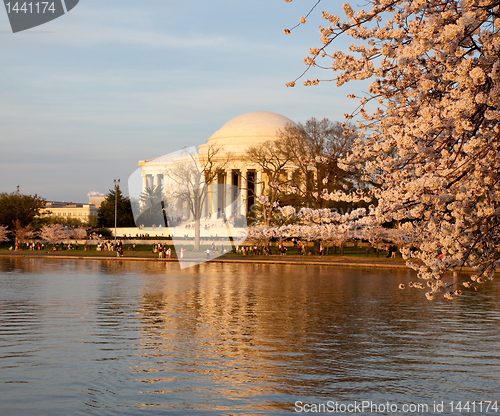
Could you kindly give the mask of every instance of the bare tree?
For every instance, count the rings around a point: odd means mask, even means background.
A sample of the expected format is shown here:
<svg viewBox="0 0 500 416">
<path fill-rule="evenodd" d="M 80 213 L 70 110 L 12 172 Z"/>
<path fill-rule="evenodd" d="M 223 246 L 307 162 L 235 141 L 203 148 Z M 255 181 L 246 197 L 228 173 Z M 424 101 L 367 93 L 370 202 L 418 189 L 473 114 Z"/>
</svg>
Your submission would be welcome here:
<svg viewBox="0 0 500 416">
<path fill-rule="evenodd" d="M 314 208 L 325 208 L 328 202 L 321 196 L 325 190 L 329 192 L 346 187 L 352 188 L 354 183 L 359 183 L 357 174 L 343 170 L 338 165 L 338 161 L 349 154 L 356 136 L 351 132 L 347 133 L 341 123 L 333 122 L 326 118 L 319 120 L 313 117 L 304 124 L 290 125 L 280 131 L 280 138 L 288 149 L 291 161 L 297 170 L 293 191 Z M 281 184 L 282 189 L 290 183 Z"/>
<path fill-rule="evenodd" d="M 277 140 L 250 147 L 247 152 L 248 159 L 262 168 L 267 175 L 268 182 L 259 201 L 263 210 L 263 220 L 266 225 L 270 225 L 272 216 L 278 205 L 278 199 L 292 195 L 296 195 L 297 203 L 322 209 L 328 205 L 328 201 L 322 197 L 323 193 L 346 187 L 352 188 L 354 183 L 359 183 L 358 177 L 356 173 L 345 171 L 338 166 L 338 161 L 349 153 L 355 138 L 353 132 L 345 133 L 344 128 L 340 123 L 331 121 L 327 119 L 319 120 L 311 118 L 304 124 L 290 124 L 279 131 Z"/>
<path fill-rule="evenodd" d="M 267 176 L 267 183 L 261 183 L 262 189 L 262 195 L 258 198 L 259 202 L 262 206 L 262 214 L 264 225 L 269 226 L 275 209 L 278 205 L 279 188 L 279 184 L 286 183 L 287 177 L 285 169 L 292 162 L 291 140 L 286 137 L 282 137 L 274 141 L 267 141 L 259 145 L 249 147 L 246 152 L 246 156 L 249 161 L 259 166 Z"/>
<path fill-rule="evenodd" d="M 194 223 L 195 234 L 194 249 L 197 252 L 200 248 L 200 222 L 203 212 L 203 208 L 209 193 L 209 186 L 215 183 L 218 174 L 222 172 L 228 161 L 229 155 L 222 155 L 219 148 L 213 146 L 209 146 L 205 155 L 196 153 L 194 149 L 186 149 L 170 162 L 164 173 L 170 180 L 169 185 L 165 187 L 165 194 L 167 202 L 167 212 L 172 216 L 182 216 L 187 213 L 182 211 L 186 209 Z"/>
</svg>

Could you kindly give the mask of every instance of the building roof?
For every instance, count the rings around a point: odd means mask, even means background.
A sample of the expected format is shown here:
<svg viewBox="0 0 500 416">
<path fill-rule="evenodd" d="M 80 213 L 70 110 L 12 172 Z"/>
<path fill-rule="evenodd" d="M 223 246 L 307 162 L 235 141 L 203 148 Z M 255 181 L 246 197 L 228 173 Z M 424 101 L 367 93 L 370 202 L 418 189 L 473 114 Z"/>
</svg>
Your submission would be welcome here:
<svg viewBox="0 0 500 416">
<path fill-rule="evenodd" d="M 45 207 L 52 208 L 78 208 L 89 207 L 87 206 L 92 205 L 94 204 L 84 203 L 65 202 L 57 201 L 47 201 Z"/>
<path fill-rule="evenodd" d="M 294 124 L 294 122 L 286 117 L 273 112 L 261 111 L 256 111 L 243 114 L 233 118 L 224 124 L 218 131 L 227 130 L 232 130 L 236 129 L 243 130 L 250 128 L 282 128 L 289 124 Z"/>
<path fill-rule="evenodd" d="M 225 152 L 231 152 L 237 154 L 241 154 L 245 152 L 248 147 L 261 144 L 267 141 L 277 140 L 279 131 L 290 125 L 296 125 L 293 121 L 283 116 L 276 113 L 263 111 L 257 111 L 240 115 L 228 121 L 208 139 L 206 144 L 199 146 L 199 154 L 206 153 L 208 145 L 224 149 Z"/>
<path fill-rule="evenodd" d="M 276 113 L 264 111 L 256 111 L 239 115 L 228 121 L 208 139 L 206 143 L 198 146 L 198 155 L 202 158 L 209 153 L 208 151 L 210 146 L 221 151 L 217 153 L 217 157 L 225 157 L 229 153 L 238 158 L 242 158 L 249 147 L 261 144 L 267 141 L 276 140 L 279 136 L 279 131 L 291 125 L 296 125 L 293 121 L 283 116 Z M 157 157 L 147 160 L 142 160 L 137 163 L 147 170 L 143 170 L 143 174 L 151 174 L 160 173 L 157 166 L 162 166 L 174 163 L 191 162 L 198 159 L 193 159 L 190 149 L 183 149 L 176 152 Z"/>
</svg>

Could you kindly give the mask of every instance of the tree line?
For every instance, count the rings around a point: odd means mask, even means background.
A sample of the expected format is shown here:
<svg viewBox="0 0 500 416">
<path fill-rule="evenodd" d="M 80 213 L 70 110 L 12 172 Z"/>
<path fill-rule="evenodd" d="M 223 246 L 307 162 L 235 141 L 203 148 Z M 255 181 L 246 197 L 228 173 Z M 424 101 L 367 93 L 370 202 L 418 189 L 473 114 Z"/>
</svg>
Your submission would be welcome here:
<svg viewBox="0 0 500 416">
<path fill-rule="evenodd" d="M 51 216 L 49 212 L 44 212 L 46 207 L 46 200 L 36 194 L 32 195 L 22 194 L 19 185 L 15 191 L 11 193 L 4 192 L 0 193 L 0 241 L 16 241 L 21 242 L 38 235 L 43 231 L 50 241 L 57 241 L 68 237 L 83 238 L 87 236 L 86 230 L 98 228 L 114 227 L 115 203 L 115 197 L 117 201 L 117 227 L 134 227 L 135 225 L 129 198 L 124 197 L 118 186 L 114 189 L 110 190 L 98 211 L 96 223 L 82 222 L 73 218 Z"/>
</svg>

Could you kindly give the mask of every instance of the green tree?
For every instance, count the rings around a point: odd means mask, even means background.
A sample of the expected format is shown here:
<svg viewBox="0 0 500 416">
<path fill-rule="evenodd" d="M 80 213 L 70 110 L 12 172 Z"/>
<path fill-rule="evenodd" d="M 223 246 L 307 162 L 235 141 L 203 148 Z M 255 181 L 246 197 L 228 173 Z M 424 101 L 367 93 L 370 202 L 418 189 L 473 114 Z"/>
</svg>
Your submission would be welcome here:
<svg viewBox="0 0 500 416">
<path fill-rule="evenodd" d="M 46 200 L 36 195 L 27 195 L 21 194 L 18 186 L 16 191 L 11 193 L 0 193 L 0 225 L 8 226 L 11 229 L 18 220 L 21 228 L 28 227 L 36 217 L 40 215 L 40 210 L 46 206 Z"/>
<path fill-rule="evenodd" d="M 117 201 L 116 211 L 117 227 L 136 227 L 133 215 L 130 201 L 128 197 L 124 197 L 118 185 L 116 185 L 114 189 L 110 190 L 98 211 L 98 225 L 104 227 L 114 227 L 115 223 L 115 197 Z"/>
<path fill-rule="evenodd" d="M 155 186 L 150 188 L 149 187 L 140 195 L 139 202 L 139 206 L 136 212 L 141 212 L 139 216 L 135 219 L 138 226 L 142 225 L 147 227 L 158 226 L 162 226 L 166 227 L 168 225 L 166 219 L 162 191 L 162 186 Z M 141 211 L 140 207 L 149 207 Z"/>
</svg>

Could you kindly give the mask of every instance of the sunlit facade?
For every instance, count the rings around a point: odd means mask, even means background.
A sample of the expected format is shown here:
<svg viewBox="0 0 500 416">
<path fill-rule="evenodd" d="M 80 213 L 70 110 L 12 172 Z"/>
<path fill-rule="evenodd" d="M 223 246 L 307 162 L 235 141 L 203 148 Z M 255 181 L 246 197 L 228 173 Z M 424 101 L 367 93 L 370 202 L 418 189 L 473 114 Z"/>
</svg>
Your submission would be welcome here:
<svg viewBox="0 0 500 416">
<path fill-rule="evenodd" d="M 272 112 L 258 111 L 243 114 L 232 119 L 226 123 L 209 138 L 206 143 L 198 146 L 198 156 L 202 166 L 208 154 L 215 152 L 213 159 L 217 165 L 222 167 L 222 172 L 217 175 L 213 183 L 220 186 L 213 187 L 209 197 L 205 202 L 205 212 L 212 212 L 223 213 L 228 217 L 236 215 L 245 215 L 255 202 L 256 197 L 260 196 L 268 183 L 267 175 L 260 166 L 249 161 L 246 152 L 250 147 L 259 145 L 279 138 L 279 132 L 286 127 L 295 123 L 286 117 Z M 169 179 L 166 173 L 166 165 L 169 159 L 168 155 L 152 159 L 137 162 L 141 168 L 143 193 L 147 188 L 166 187 Z M 237 189 L 241 193 L 235 205 L 236 198 L 228 189 Z M 294 170 L 291 166 L 286 173 L 290 178 Z M 212 204 L 211 210 L 208 205 Z"/>
<path fill-rule="evenodd" d="M 86 223 L 97 217 L 97 208 L 92 204 L 65 202 L 48 201 L 44 209 L 41 210 L 41 215 L 46 216 L 51 216 L 66 219 L 76 219 Z"/>
</svg>

